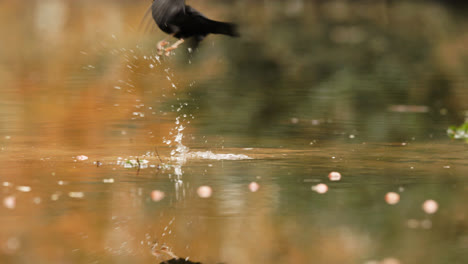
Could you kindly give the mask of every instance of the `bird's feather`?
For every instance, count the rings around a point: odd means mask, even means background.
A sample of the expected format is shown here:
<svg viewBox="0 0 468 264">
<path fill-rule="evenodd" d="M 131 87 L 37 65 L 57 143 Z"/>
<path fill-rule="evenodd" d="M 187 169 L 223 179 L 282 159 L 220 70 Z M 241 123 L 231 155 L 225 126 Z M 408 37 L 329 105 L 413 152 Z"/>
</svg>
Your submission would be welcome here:
<svg viewBox="0 0 468 264">
<path fill-rule="evenodd" d="M 138 30 L 144 34 L 151 32 L 152 32 L 156 29 L 156 25 L 154 23 L 152 19 L 152 16 L 150 16 L 152 10 L 152 6 L 149 6 L 142 19 L 139 25 Z"/>
<path fill-rule="evenodd" d="M 151 12 L 154 20 L 161 30 L 169 34 L 173 34 L 177 38 L 185 38 L 194 37 L 198 39 L 202 39 L 209 34 L 222 34 L 232 36 L 238 36 L 236 25 L 230 23 L 220 22 L 209 19 L 196 9 L 188 5 L 185 5 L 185 0 L 154 0 L 154 1 L 151 7 Z"/>
</svg>

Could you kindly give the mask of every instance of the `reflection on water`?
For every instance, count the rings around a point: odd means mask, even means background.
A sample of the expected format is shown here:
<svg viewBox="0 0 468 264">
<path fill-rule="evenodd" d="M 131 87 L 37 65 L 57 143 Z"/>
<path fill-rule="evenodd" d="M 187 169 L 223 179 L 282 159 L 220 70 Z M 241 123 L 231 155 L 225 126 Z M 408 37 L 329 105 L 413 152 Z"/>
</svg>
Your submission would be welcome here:
<svg viewBox="0 0 468 264">
<path fill-rule="evenodd" d="M 431 149 L 440 155 L 427 154 L 427 144 L 411 144 L 406 146 L 347 144 L 329 147 L 315 147 L 301 151 L 260 149 L 245 150 L 225 149 L 227 153 L 244 152 L 255 159 L 238 161 L 190 160 L 183 166 L 183 185 L 176 189 L 169 175 L 173 173 L 173 169 L 125 169 L 104 160 L 102 167 L 96 167 L 91 160 L 75 162 L 70 154 L 46 159 L 16 160 L 2 160 L 3 176 L 3 224 L 2 235 L 3 257 L 13 262 L 39 257 L 44 260 L 90 262 L 98 260 L 108 263 L 134 260 L 151 261 L 150 247 L 156 242 L 170 246 L 178 255 L 210 263 L 225 261 L 238 262 L 296 261 L 305 262 L 312 258 L 322 263 L 345 261 L 360 263 L 370 259 L 393 257 L 410 262 L 412 258 L 427 260 L 436 256 L 443 256 L 451 249 L 455 257 L 463 258 L 464 249 L 466 185 L 464 179 L 466 170 L 464 146 L 450 146 L 454 152 L 446 152 L 446 144 L 432 144 Z M 440 208 L 434 215 L 427 214 L 422 210 L 423 202 L 430 199 L 437 201 Z M 210 198 L 198 198 L 197 188 L 207 184 L 214 190 Z M 400 194 L 400 200 L 395 206 L 385 203 L 385 194 L 390 191 Z M 313 192 L 311 187 L 324 182 L 329 188 L 325 195 Z M 328 181 L 328 172 L 338 169 L 342 174 L 341 181 Z M 161 201 L 153 202 L 151 195 L 154 190 L 161 190 L 165 195 Z M 431 255 L 419 255 L 415 247 L 433 248 Z M 254 181 L 260 185 L 256 192 L 251 192 L 248 185 Z M 7 209 L 10 197 L 16 200 L 12 209 Z M 158 164 L 158 159 L 153 157 L 148 164 Z"/>
<path fill-rule="evenodd" d="M 0 2 L 0 30 L 9 40 L 0 45 L 0 223 L 0 263 L 159 263 L 154 254 L 173 252 L 177 256 L 204 263 L 464 263 L 468 261 L 467 180 L 467 145 L 462 141 L 452 141 L 445 135 L 448 126 L 463 124 L 468 107 L 465 18 L 457 0 L 447 7 L 438 2 L 375 1 L 371 3 L 356 1 L 238 1 L 229 4 L 204 1 L 193 3 L 211 17 L 240 22 L 242 34 L 240 40 L 209 36 L 194 54 L 181 47 L 170 57 L 155 55 L 155 43 L 166 36 L 158 31 L 143 36 L 136 28 L 149 3 L 128 1 L 109 2 L 44 0 L 34 2 Z"/>
</svg>

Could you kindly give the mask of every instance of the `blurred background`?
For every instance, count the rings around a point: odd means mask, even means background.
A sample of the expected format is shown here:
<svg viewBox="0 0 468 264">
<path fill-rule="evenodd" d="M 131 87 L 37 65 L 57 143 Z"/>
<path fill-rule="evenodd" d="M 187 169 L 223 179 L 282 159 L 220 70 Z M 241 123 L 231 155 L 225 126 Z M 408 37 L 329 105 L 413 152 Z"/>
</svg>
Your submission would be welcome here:
<svg viewBox="0 0 468 264">
<path fill-rule="evenodd" d="M 294 138 L 327 137 L 331 131 L 357 131 L 368 139 L 389 141 L 404 140 L 414 136 L 424 138 L 454 124 L 463 123 L 468 100 L 466 92 L 467 53 L 466 14 L 463 1 L 206 1 L 191 3 L 212 18 L 240 23 L 242 38 L 232 39 L 222 36 L 209 36 L 189 63 L 184 45 L 171 62 L 176 69 L 174 79 L 179 85 L 176 97 L 198 102 L 185 109 L 201 118 L 197 124 L 204 133 L 245 135 L 260 140 L 270 136 L 294 135 Z M 34 139 L 58 143 L 95 145 L 110 130 L 102 128 L 117 119 L 122 120 L 122 127 L 133 121 L 126 118 L 136 98 L 159 109 L 161 103 L 171 106 L 170 98 L 161 100 L 162 90 L 168 86 L 164 72 L 148 69 L 147 63 L 132 56 L 150 53 L 156 42 L 167 36 L 153 26 L 149 31 L 146 23 L 140 24 L 150 1 L 48 1 L 2 2 L 2 30 L 4 37 L 0 50 L 0 76 L 3 86 L 1 125 L 27 133 L 32 130 L 41 136 Z M 66 124 L 70 133 L 62 133 L 62 127 L 44 127 L 41 121 L 73 122 L 78 116 L 87 116 L 78 124 Z M 133 87 L 127 85 L 119 93 L 112 88 L 123 81 L 133 83 Z M 65 142 L 74 132 L 84 141 Z M 154 97 L 143 99 L 147 93 L 153 93 Z M 290 120 L 299 121 L 292 126 Z"/>
<path fill-rule="evenodd" d="M 319 0 L 258 1 L 248 0 L 195 0 L 187 2 L 210 18 L 239 23 L 241 38 L 209 35 L 194 53 L 182 45 L 169 57 L 157 57 L 155 43 L 167 37 L 150 21 L 142 19 L 152 1 L 106 0 L 96 1 L 30 0 L 26 1 L 0 1 L 0 177 L 3 206 L 0 210 L 0 263 L 158 263 L 149 250 L 155 241 L 168 244 L 178 255 L 207 263 L 464 263 L 468 261 L 467 182 L 467 147 L 463 141 L 451 141 L 447 136 L 448 126 L 464 124 L 468 116 L 468 3 L 458 0 L 397 1 Z M 145 170 L 125 169 L 116 163 L 117 158 L 144 157 L 152 164 L 159 164 L 155 146 L 163 161 L 169 163 L 175 145 L 167 142 L 177 133 L 176 120 L 185 126 L 183 143 L 193 150 L 209 150 L 245 154 L 255 159 L 246 161 L 191 161 L 183 166 L 183 187 L 175 184 L 174 171 L 154 169 Z M 349 175 L 322 197 L 310 190 L 311 184 L 326 181 L 328 172 L 338 169 Z M 444 209 L 432 218 L 421 212 L 421 202 L 432 197 Z M 389 207 L 382 198 L 387 191 L 399 191 L 403 199 L 397 206 Z M 207 201 L 196 196 L 196 187 L 208 183 L 216 192 Z M 154 189 L 163 190 L 167 197 L 157 204 L 148 195 Z M 252 181 L 258 181 L 262 187 L 257 194 L 245 188 Z M 85 199 L 75 199 L 67 193 L 83 191 Z M 76 162 L 77 155 L 90 156 L 85 163 Z M 115 179 L 115 184 L 104 184 L 103 179 Z M 23 192 L 21 186 L 30 186 L 32 191 Z M 11 196 L 16 204 L 11 208 Z"/>
</svg>

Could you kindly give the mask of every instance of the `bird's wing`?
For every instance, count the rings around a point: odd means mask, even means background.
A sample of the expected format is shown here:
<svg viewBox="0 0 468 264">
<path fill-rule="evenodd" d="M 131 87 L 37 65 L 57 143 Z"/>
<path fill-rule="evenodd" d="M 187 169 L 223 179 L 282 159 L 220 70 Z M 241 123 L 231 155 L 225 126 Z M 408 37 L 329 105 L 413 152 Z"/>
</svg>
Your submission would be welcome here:
<svg viewBox="0 0 468 264">
<path fill-rule="evenodd" d="M 195 17 L 198 16 L 204 18 L 206 18 L 203 14 L 194 8 L 188 5 L 185 5 L 185 13 Z"/>
<path fill-rule="evenodd" d="M 211 20 L 206 17 L 200 12 L 194 8 L 186 4 L 185 9 L 185 14 L 182 19 L 185 20 L 183 24 L 185 24 L 185 28 L 188 30 L 192 31 L 197 32 L 201 35 L 205 35 L 211 33 L 213 26 L 213 22 L 216 22 L 212 20 Z"/>
<path fill-rule="evenodd" d="M 189 28 L 193 29 L 201 34 L 197 35 L 206 35 L 211 33 L 218 34 L 223 34 L 233 36 L 239 36 L 236 25 L 231 23 L 221 22 L 209 19 L 201 13 L 195 9 L 190 6 L 186 5 L 185 10 L 186 16 L 183 18 L 188 20 Z"/>
</svg>

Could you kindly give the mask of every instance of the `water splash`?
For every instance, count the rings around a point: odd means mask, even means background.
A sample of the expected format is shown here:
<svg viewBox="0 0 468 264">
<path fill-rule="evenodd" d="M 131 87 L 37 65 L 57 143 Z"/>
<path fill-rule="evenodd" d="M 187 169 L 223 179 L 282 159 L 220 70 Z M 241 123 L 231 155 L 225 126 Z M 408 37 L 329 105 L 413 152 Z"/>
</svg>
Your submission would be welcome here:
<svg viewBox="0 0 468 264">
<path fill-rule="evenodd" d="M 185 129 L 190 123 L 187 114 L 182 114 L 181 111 L 184 107 L 188 106 L 188 102 L 179 102 L 178 108 L 173 105 L 172 108 L 174 113 L 178 113 L 175 122 L 175 127 L 171 130 L 170 134 L 173 138 L 169 139 L 164 138 L 163 142 L 170 146 L 175 143 L 175 148 L 170 152 L 171 160 L 175 163 L 171 166 L 174 168 L 174 173 L 176 177 L 176 190 L 181 187 L 183 171 L 182 166 L 186 163 L 188 159 L 199 159 L 222 160 L 237 160 L 252 159 L 251 157 L 241 154 L 216 154 L 210 151 L 200 151 L 192 152 L 183 142 Z M 174 75 L 170 70 L 170 68 L 165 68 L 166 78 L 171 84 L 171 88 L 175 90 L 179 88 L 173 79 Z M 191 119 L 196 118 L 191 114 L 190 114 Z M 176 101 L 180 101 L 178 97 Z M 189 85 L 192 86 L 193 82 Z"/>
<path fill-rule="evenodd" d="M 251 157 L 241 154 L 233 154 L 229 153 L 217 154 L 210 151 L 191 151 L 184 143 L 184 134 L 185 130 L 189 125 L 191 120 L 195 119 L 194 114 L 184 114 L 182 110 L 190 104 L 177 97 L 177 103 L 171 106 L 171 112 L 176 115 L 174 126 L 167 137 L 163 137 L 163 142 L 171 148 L 170 157 L 170 164 L 161 164 L 161 168 L 166 169 L 173 170 L 173 174 L 169 174 L 171 179 L 175 181 L 176 194 L 178 194 L 178 190 L 183 187 L 182 175 L 183 175 L 183 167 L 189 159 L 227 160 L 239 160 L 252 159 Z M 174 95 L 176 90 L 180 89 L 179 85 L 176 80 L 177 78 L 170 67 L 160 67 L 166 64 L 161 60 L 165 60 L 157 55 L 144 55 L 140 57 L 146 61 L 147 67 L 153 71 L 163 71 L 168 82 L 167 88 L 162 88 L 163 92 L 162 97 L 166 97 L 166 93 L 167 89 L 172 90 Z M 131 168 L 137 167 L 142 169 L 155 166 L 149 165 L 147 160 L 141 159 L 129 159 L 120 162 L 124 167 Z M 132 70 L 134 64 L 131 58 L 140 59 L 134 55 L 133 50 L 129 50 L 122 48 L 116 50 L 116 52 L 125 55 L 126 61 L 124 69 L 128 71 Z M 135 109 L 132 113 L 132 120 L 146 117 L 145 113 L 144 106 L 137 98 L 137 102 Z M 131 89 L 136 87 L 131 79 L 126 80 L 118 80 L 116 85 L 112 86 L 117 90 Z M 192 86 L 195 82 L 192 82 L 188 85 Z M 88 65 L 88 68 L 92 68 L 92 65 Z M 153 110 L 152 114 L 157 114 Z M 168 113 L 161 113 L 164 115 Z"/>
<path fill-rule="evenodd" d="M 186 158 L 199 159 L 220 160 L 243 160 L 252 159 L 252 158 L 246 155 L 242 154 L 230 154 L 232 153 L 224 154 L 216 154 L 210 151 L 199 151 L 195 152 L 191 152 L 187 153 Z"/>
</svg>

